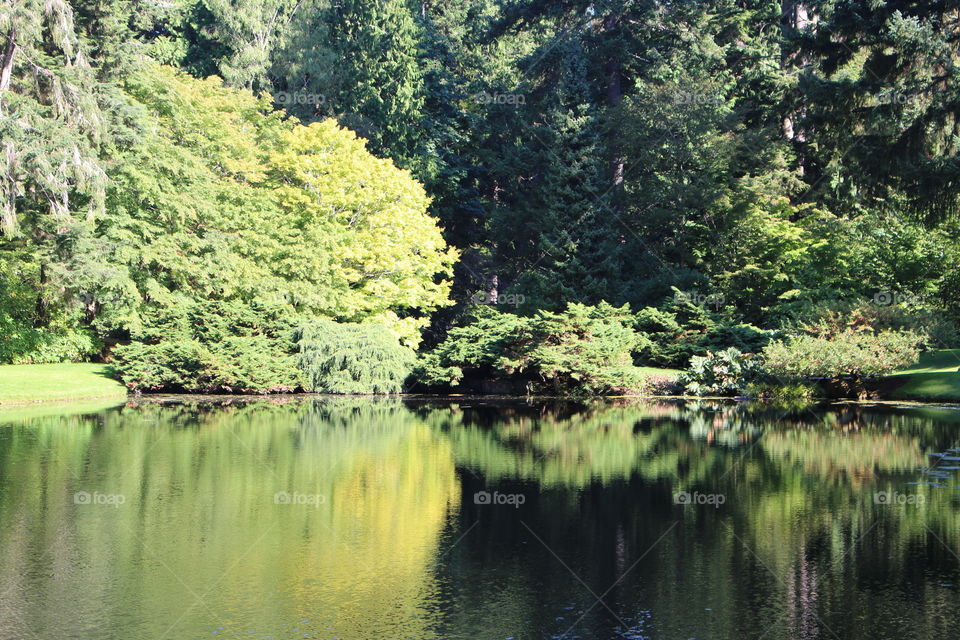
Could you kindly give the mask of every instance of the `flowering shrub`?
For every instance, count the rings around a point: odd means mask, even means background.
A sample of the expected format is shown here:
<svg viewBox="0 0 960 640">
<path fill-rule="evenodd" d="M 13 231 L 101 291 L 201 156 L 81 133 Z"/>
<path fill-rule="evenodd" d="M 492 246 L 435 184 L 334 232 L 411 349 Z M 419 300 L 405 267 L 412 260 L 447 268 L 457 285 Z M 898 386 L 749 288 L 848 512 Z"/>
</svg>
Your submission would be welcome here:
<svg viewBox="0 0 960 640">
<path fill-rule="evenodd" d="M 795 336 L 785 341 L 772 343 L 764 349 L 765 367 L 770 374 L 783 377 L 820 378 L 849 378 L 860 379 L 884 375 L 915 362 L 919 355 L 922 338 L 914 332 L 889 330 L 876 332 L 866 332 L 847 330 L 828 337 L 804 335 Z"/>
</svg>

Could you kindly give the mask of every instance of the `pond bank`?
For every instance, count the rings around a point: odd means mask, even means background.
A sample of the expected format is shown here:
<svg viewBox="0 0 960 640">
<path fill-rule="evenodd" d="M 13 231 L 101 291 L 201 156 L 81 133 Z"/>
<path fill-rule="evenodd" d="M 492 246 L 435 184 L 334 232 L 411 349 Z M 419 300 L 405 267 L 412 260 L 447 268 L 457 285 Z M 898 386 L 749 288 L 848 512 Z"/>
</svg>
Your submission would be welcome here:
<svg viewBox="0 0 960 640">
<path fill-rule="evenodd" d="M 123 384 L 112 377 L 110 365 L 89 363 L 65 363 L 30 365 L 0 365 L 0 408 L 21 407 L 39 404 L 124 399 L 128 393 Z M 894 402 L 913 402 L 925 404 L 960 403 L 960 350 L 941 350 L 924 354 L 918 363 L 883 379 L 883 392 L 879 400 Z M 680 373 L 675 370 L 643 368 L 645 374 L 674 377 Z M 485 389 L 492 397 L 517 394 L 504 393 L 504 389 Z M 464 389 L 464 396 L 477 395 L 478 389 Z M 302 394 L 279 394 L 274 397 L 306 395 Z M 173 394 L 177 396 L 188 396 L 194 394 Z"/>
<path fill-rule="evenodd" d="M 40 403 L 85 401 L 104 399 L 124 399 L 127 391 L 123 384 L 112 377 L 109 365 L 86 363 L 65 363 L 58 364 L 0 365 L 0 407 L 26 406 Z"/>
</svg>

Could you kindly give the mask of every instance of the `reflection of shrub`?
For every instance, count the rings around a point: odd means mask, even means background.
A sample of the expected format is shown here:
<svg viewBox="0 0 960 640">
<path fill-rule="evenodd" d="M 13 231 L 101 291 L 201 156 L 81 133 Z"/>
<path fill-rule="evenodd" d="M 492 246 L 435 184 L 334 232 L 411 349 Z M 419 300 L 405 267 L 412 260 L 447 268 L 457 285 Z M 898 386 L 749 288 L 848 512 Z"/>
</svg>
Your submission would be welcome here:
<svg viewBox="0 0 960 640">
<path fill-rule="evenodd" d="M 317 322 L 296 331 L 294 337 L 299 353 L 297 361 L 306 381 L 305 386 L 307 390 L 327 393 L 364 394 L 396 393 L 401 391 L 403 383 L 410 372 L 414 361 L 413 351 L 401 345 L 397 338 L 380 325 L 364 324 L 336 323 L 328 320 Z"/>
<path fill-rule="evenodd" d="M 920 336 L 910 331 L 882 331 L 874 333 L 847 330 L 828 337 L 799 335 L 782 342 L 772 343 L 765 348 L 763 353 L 768 371 L 773 375 L 785 377 L 832 378 L 847 377 L 857 379 L 884 375 L 915 362 L 919 355 Z"/>
<path fill-rule="evenodd" d="M 744 354 L 732 347 L 722 351 L 692 358 L 689 369 L 681 376 L 680 380 L 687 392 L 696 395 L 734 395 L 742 392 L 748 383 L 759 375 L 759 359 L 750 354 Z"/>
</svg>

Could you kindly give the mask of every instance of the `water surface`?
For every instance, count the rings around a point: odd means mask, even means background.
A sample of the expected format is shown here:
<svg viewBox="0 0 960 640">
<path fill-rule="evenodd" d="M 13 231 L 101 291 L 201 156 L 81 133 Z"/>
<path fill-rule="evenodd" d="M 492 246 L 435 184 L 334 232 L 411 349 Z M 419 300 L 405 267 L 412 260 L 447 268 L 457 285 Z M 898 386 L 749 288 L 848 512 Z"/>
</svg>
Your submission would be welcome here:
<svg viewBox="0 0 960 640">
<path fill-rule="evenodd" d="M 434 639 L 652 638 L 661 639 L 897 639 L 958 637 L 960 594 L 959 411 L 839 405 L 812 409 L 729 403 L 626 402 L 583 405 L 491 400 L 299 399 L 295 400 L 143 402 L 110 409 L 0 414 L 0 640 L 249 638 Z"/>
</svg>

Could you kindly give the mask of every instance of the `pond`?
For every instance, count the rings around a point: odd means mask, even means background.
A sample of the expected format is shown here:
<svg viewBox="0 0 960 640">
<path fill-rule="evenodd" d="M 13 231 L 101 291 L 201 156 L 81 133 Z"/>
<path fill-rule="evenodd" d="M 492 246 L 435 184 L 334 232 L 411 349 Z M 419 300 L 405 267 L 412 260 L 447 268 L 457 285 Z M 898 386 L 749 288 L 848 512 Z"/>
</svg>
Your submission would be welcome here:
<svg viewBox="0 0 960 640">
<path fill-rule="evenodd" d="M 621 401 L 578 405 L 517 400 L 316 398 L 249 400 L 187 398 L 174 401 L 133 401 L 122 407 L 0 414 L 0 640 L 197 638 L 468 639 L 897 639 L 957 637 L 960 594 L 959 410 L 856 405 L 789 408 L 746 403 Z"/>
</svg>

